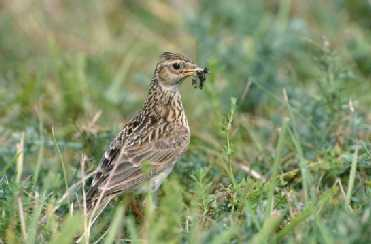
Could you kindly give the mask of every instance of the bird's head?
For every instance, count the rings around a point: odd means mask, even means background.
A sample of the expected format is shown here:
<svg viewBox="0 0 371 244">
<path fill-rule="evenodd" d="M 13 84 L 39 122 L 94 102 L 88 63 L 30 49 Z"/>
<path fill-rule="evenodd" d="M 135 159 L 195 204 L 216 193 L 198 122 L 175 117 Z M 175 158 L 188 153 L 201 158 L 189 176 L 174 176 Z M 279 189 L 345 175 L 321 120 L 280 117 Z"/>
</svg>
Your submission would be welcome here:
<svg viewBox="0 0 371 244">
<path fill-rule="evenodd" d="M 160 61 L 157 65 L 155 71 L 155 77 L 163 87 L 170 88 L 177 88 L 182 82 L 182 81 L 188 77 L 198 77 L 201 82 L 200 88 L 207 72 L 207 68 L 203 68 L 198 65 L 194 63 L 188 58 L 182 55 L 174 53 L 168 52 L 163 52 L 160 57 Z"/>
</svg>

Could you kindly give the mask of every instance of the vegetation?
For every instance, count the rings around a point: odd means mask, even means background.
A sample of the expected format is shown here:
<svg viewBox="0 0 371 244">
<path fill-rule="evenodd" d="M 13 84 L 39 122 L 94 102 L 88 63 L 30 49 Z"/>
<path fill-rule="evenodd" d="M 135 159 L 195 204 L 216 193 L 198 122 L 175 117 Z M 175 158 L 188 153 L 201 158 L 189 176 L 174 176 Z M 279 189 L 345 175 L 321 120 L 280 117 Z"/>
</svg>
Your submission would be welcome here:
<svg viewBox="0 0 371 244">
<path fill-rule="evenodd" d="M 84 228 L 84 214 L 77 206 L 83 195 L 81 185 L 70 189 L 96 167 L 105 148 L 120 127 L 141 105 L 159 53 L 166 50 L 182 52 L 209 67 L 210 74 L 203 90 L 193 90 L 190 81 L 183 84 L 182 93 L 192 132 L 191 146 L 156 196 L 128 194 L 117 200 L 106 210 L 92 230 L 90 243 L 370 243 L 371 221 L 371 3 L 365 0 L 299 1 L 281 0 L 259 1 L 216 0 L 182 1 L 72 1 L 13 0 L 0 2 L 0 243 L 70 243 Z M 67 191 L 69 196 L 60 200 Z"/>
</svg>

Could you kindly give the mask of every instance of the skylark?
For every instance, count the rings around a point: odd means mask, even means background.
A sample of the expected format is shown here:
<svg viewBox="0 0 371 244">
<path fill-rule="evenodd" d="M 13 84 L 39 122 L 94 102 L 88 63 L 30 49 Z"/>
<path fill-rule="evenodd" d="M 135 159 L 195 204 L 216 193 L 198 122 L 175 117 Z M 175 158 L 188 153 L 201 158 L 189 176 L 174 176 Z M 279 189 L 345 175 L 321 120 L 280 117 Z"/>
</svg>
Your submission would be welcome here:
<svg viewBox="0 0 371 244">
<path fill-rule="evenodd" d="M 124 126 L 105 152 L 101 162 L 86 198 L 86 204 L 92 223 L 101 212 L 113 198 L 125 192 L 134 191 L 156 191 L 162 182 L 171 172 L 176 162 L 188 147 L 190 139 L 190 130 L 181 99 L 179 87 L 187 77 L 193 77 L 192 82 L 201 88 L 208 72 L 206 68 L 202 68 L 183 55 L 169 52 L 161 53 L 159 62 L 156 66 L 149 90 L 142 109 L 130 120 Z"/>
</svg>

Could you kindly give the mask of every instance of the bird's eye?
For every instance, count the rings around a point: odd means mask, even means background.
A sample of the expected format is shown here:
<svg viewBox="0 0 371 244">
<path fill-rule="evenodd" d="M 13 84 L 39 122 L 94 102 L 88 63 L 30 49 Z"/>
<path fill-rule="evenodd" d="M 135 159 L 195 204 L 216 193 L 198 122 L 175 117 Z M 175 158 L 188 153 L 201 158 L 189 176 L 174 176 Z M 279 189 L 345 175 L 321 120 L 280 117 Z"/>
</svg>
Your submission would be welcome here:
<svg viewBox="0 0 371 244">
<path fill-rule="evenodd" d="M 177 70 L 180 69 L 180 64 L 178 63 L 174 63 L 173 66 L 173 68 Z"/>
</svg>

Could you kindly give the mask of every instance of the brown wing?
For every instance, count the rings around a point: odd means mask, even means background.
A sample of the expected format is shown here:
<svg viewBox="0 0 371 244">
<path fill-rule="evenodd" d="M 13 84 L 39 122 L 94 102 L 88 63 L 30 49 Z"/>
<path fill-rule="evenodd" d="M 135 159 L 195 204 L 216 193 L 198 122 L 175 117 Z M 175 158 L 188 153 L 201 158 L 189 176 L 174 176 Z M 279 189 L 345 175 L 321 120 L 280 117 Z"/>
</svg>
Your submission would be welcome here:
<svg viewBox="0 0 371 244">
<path fill-rule="evenodd" d="M 175 127 L 160 125 L 142 132 L 136 133 L 134 137 L 130 137 L 122 144 L 114 141 L 105 155 L 100 169 L 95 178 L 91 189 L 88 194 L 88 202 L 92 203 L 97 198 L 101 195 L 106 196 L 132 190 L 149 178 L 172 166 L 179 157 L 186 149 L 189 143 L 189 130 L 183 127 Z"/>
</svg>

